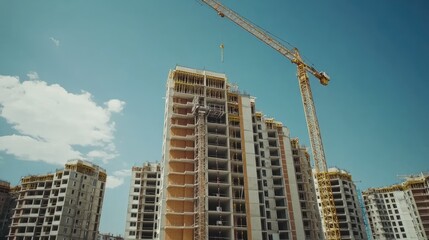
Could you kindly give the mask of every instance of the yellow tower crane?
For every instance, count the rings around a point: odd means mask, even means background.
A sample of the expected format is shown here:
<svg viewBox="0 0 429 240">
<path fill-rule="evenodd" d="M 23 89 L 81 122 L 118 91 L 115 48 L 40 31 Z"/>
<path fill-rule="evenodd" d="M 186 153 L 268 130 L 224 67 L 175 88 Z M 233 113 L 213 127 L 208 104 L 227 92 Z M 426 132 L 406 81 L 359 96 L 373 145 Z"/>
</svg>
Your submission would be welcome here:
<svg viewBox="0 0 429 240">
<path fill-rule="evenodd" d="M 206 4 L 212 8 L 222 17 L 226 17 L 274 49 L 297 65 L 297 73 L 309 135 L 315 166 L 315 176 L 317 180 L 321 199 L 323 218 L 323 222 L 325 229 L 325 238 L 330 240 L 333 239 L 340 239 L 340 234 L 338 220 L 335 207 L 330 179 L 328 172 L 322 140 L 315 108 L 307 72 L 311 73 L 319 80 L 321 84 L 326 86 L 329 81 L 329 77 L 325 72 L 321 72 L 304 62 L 299 53 L 298 49 L 290 50 L 274 38 L 272 35 L 248 21 L 235 12 L 215 0 L 201 0 Z"/>
</svg>

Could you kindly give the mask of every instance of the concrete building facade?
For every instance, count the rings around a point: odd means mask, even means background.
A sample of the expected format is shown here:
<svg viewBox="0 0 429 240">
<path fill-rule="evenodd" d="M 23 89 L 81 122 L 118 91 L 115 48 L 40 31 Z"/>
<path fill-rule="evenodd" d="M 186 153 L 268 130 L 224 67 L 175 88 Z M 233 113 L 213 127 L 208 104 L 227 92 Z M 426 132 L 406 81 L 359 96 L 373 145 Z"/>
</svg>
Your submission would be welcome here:
<svg viewBox="0 0 429 240">
<path fill-rule="evenodd" d="M 96 240 L 97 236 L 104 196 L 106 177 L 106 171 L 103 169 L 91 163 L 80 160 L 71 160 L 66 163 L 64 169 L 49 174 L 23 177 L 18 187 L 17 200 L 13 215 L 8 238 L 10 240 L 20 239 L 25 240 L 30 239 L 57 240 L 82 239 Z"/>
<path fill-rule="evenodd" d="M 302 216 L 305 235 L 305 239 L 322 239 L 324 238 L 319 210 L 317 203 L 317 200 L 314 181 L 312 173 L 312 167 L 310 161 L 310 156 L 306 148 L 299 144 L 299 139 L 296 138 L 291 140 L 292 153 L 296 176 L 299 199 L 302 211 Z"/>
<path fill-rule="evenodd" d="M 328 170 L 330 175 L 332 190 L 333 191 L 334 203 L 336 207 L 336 212 L 338 219 L 341 237 L 341 239 L 360 240 L 364 240 L 368 239 L 366 232 L 363 216 L 363 213 L 359 201 L 356 187 L 352 179 L 351 174 L 344 170 L 336 168 L 329 168 Z M 320 197 L 319 196 L 317 180 L 315 180 L 316 192 L 318 200 L 319 212 L 323 219 Z"/>
<path fill-rule="evenodd" d="M 132 170 L 130 190 L 129 195 L 127 215 L 126 220 L 125 239 L 156 239 L 156 231 L 158 215 L 158 206 L 160 186 L 160 173 L 161 169 L 159 164 L 153 163 L 146 163 L 141 167 L 133 167 Z"/>
<path fill-rule="evenodd" d="M 425 174 L 408 177 L 403 183 L 381 188 L 370 188 L 363 192 L 364 199 L 373 239 L 427 239 L 429 233 L 428 229 L 429 219 L 429 175 Z"/>
<path fill-rule="evenodd" d="M 237 88 L 229 84 L 225 75 L 212 72 L 181 67 L 176 67 L 168 75 L 165 109 L 161 171 L 161 182 L 159 212 L 156 235 L 160 239 L 275 239 L 313 239 L 321 233 L 317 226 L 317 215 L 314 211 L 314 197 L 300 197 L 298 183 L 311 189 L 311 182 L 303 179 L 312 175 L 311 171 L 306 170 L 307 166 L 298 169 L 301 178 L 297 180 L 296 167 L 303 163 L 299 160 L 295 165 L 288 129 L 274 119 L 265 117 L 255 110 L 255 99 L 248 95 L 240 93 Z"/>
</svg>

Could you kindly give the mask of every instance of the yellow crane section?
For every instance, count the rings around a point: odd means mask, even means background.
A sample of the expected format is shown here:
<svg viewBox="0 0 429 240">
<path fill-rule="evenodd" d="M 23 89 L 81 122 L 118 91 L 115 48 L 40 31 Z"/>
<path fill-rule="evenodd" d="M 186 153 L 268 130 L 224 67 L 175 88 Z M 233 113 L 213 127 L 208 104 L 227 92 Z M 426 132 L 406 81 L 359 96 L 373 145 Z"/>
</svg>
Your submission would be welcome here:
<svg viewBox="0 0 429 240">
<path fill-rule="evenodd" d="M 299 82 L 300 89 L 310 140 L 314 161 L 316 173 L 315 173 L 319 188 L 322 206 L 323 219 L 323 223 L 325 227 L 325 235 L 326 239 L 340 239 L 340 234 L 338 220 L 335 206 L 333 198 L 332 189 L 328 172 L 322 140 L 311 89 L 307 72 L 308 72 L 317 78 L 321 84 L 326 86 L 329 82 L 330 78 L 325 72 L 321 72 L 304 62 L 299 53 L 298 49 L 290 50 L 278 41 L 269 33 L 251 23 L 232 10 L 226 7 L 216 0 L 201 0 L 206 4 L 212 8 L 222 17 L 226 17 L 268 45 L 287 58 L 293 63 L 297 65 L 297 75 Z"/>
</svg>

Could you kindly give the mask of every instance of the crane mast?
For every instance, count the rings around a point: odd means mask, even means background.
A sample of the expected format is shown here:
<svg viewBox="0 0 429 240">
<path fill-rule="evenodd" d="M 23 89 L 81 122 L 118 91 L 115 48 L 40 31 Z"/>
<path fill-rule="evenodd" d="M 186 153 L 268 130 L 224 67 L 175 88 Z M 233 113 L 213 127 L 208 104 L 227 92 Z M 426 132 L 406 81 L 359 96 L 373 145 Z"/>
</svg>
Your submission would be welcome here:
<svg viewBox="0 0 429 240">
<path fill-rule="evenodd" d="M 325 236 L 327 240 L 340 239 L 340 234 L 339 227 L 330 180 L 318 121 L 314 102 L 307 72 L 311 73 L 319 80 L 322 85 L 327 85 L 329 81 L 329 77 L 326 73 L 317 71 L 314 67 L 307 65 L 302 59 L 297 48 L 290 50 L 268 33 L 262 29 L 251 23 L 230 9 L 224 6 L 219 2 L 215 0 L 201 0 L 206 4 L 212 8 L 222 17 L 226 17 L 242 28 L 250 33 L 274 49 L 297 65 L 297 74 L 304 110 L 314 160 L 315 170 L 315 175 L 318 185 L 322 204 L 323 222 L 325 229 Z"/>
</svg>

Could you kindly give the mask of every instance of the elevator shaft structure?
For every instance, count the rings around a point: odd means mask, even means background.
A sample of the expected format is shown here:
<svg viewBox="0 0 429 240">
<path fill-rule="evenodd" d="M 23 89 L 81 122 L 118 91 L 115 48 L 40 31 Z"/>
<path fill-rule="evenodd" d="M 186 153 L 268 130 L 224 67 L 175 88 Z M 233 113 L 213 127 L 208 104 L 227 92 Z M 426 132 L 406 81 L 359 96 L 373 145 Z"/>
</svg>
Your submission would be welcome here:
<svg viewBox="0 0 429 240">
<path fill-rule="evenodd" d="M 206 117 L 208 109 L 203 106 L 200 102 L 199 98 L 195 96 L 194 100 L 193 113 L 195 117 L 196 126 L 195 129 L 196 143 L 195 148 L 196 146 L 195 161 L 194 165 L 195 173 L 195 178 L 194 195 L 195 199 L 194 206 L 195 217 L 194 222 L 194 239 L 205 240 L 207 235 L 207 222 L 206 209 L 206 175 L 205 177 L 206 168 Z"/>
<path fill-rule="evenodd" d="M 315 76 L 321 84 L 326 86 L 329 82 L 329 77 L 325 72 L 321 72 L 317 70 L 303 61 L 297 48 L 291 50 L 275 39 L 275 37 L 259 27 L 253 24 L 230 9 L 226 7 L 216 0 L 201 0 L 206 4 L 212 8 L 222 17 L 226 17 L 239 26 L 250 33 L 287 58 L 297 66 L 297 75 L 299 83 L 307 125 L 315 166 L 315 173 L 319 188 L 321 198 L 323 217 L 323 223 L 325 227 L 325 236 L 327 240 L 340 239 L 339 225 L 334 202 L 330 180 L 330 176 L 328 172 L 322 140 L 314 103 L 307 72 Z"/>
</svg>

